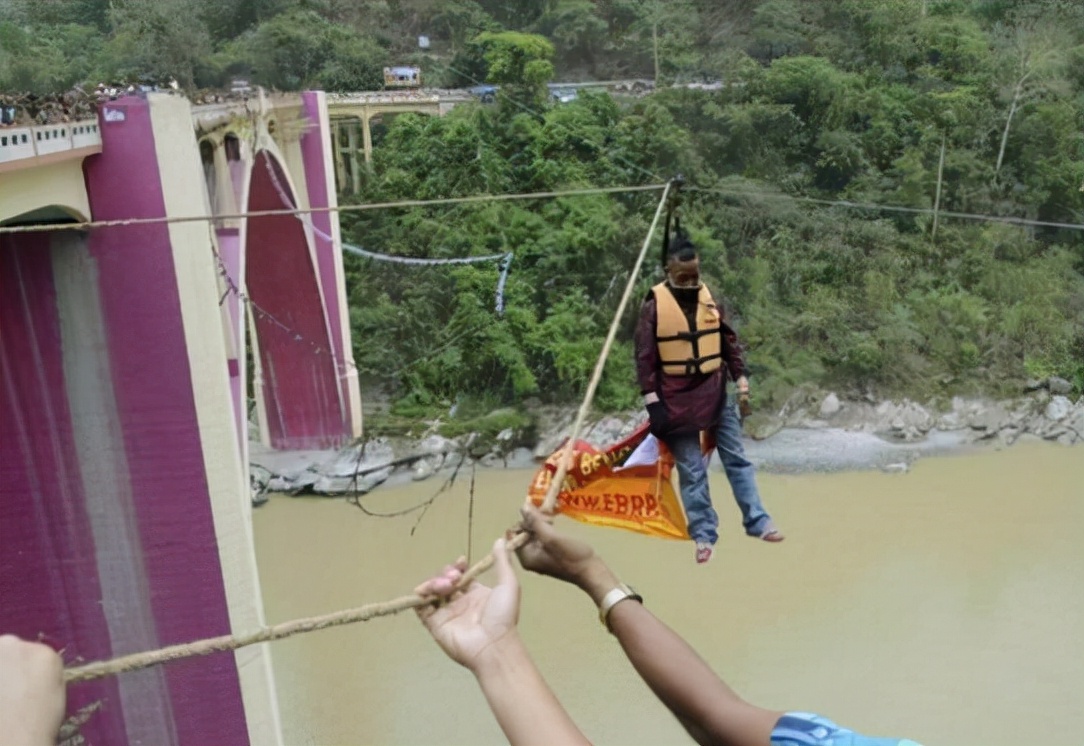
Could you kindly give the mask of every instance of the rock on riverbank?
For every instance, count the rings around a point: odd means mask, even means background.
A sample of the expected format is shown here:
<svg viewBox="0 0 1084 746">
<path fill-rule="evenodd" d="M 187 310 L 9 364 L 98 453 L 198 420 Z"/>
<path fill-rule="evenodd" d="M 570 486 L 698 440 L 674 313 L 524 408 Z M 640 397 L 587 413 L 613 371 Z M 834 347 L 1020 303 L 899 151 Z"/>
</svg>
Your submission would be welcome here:
<svg viewBox="0 0 1084 746">
<path fill-rule="evenodd" d="M 1068 445 L 1084 442 L 1084 396 L 1074 402 L 1057 387 L 1037 384 L 1026 397 L 1009 400 L 968 399 L 957 397 L 941 408 L 904 399 L 896 401 L 841 400 L 834 392 L 800 391 L 777 412 L 756 412 L 746 421 L 747 455 L 762 471 L 791 473 L 870 469 L 902 472 L 923 455 L 989 444 L 1008 446 L 1024 435 Z M 539 409 L 528 440 L 525 432 L 504 431 L 483 446 L 473 433 L 450 439 L 432 433 L 420 439 L 378 438 L 337 451 L 279 452 L 251 443 L 250 475 L 254 504 L 265 502 L 267 492 L 328 495 L 363 494 L 384 483 L 426 479 L 442 471 L 476 465 L 487 468 L 531 468 L 546 458 L 568 437 L 576 414 L 573 409 Z M 579 437 L 599 445 L 616 442 L 645 420 L 642 411 L 593 419 Z"/>
</svg>

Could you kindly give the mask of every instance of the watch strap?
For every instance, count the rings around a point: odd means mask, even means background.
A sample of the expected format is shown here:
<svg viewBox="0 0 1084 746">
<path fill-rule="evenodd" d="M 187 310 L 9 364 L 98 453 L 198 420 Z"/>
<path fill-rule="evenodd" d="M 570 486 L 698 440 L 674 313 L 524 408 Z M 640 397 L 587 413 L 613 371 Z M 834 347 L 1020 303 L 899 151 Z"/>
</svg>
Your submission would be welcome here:
<svg viewBox="0 0 1084 746">
<path fill-rule="evenodd" d="M 600 621 L 608 630 L 610 627 L 608 621 L 608 617 L 614 606 L 623 601 L 629 599 L 642 603 L 643 599 L 634 589 L 623 583 L 621 583 L 606 593 L 599 604 L 599 615 Z"/>
</svg>

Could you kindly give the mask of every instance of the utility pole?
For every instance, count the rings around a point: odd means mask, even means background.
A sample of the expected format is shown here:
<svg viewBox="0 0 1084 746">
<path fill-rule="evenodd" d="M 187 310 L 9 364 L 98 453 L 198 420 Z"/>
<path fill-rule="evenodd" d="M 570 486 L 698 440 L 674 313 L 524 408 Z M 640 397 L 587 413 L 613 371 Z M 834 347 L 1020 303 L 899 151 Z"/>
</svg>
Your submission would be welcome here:
<svg viewBox="0 0 1084 746">
<path fill-rule="evenodd" d="M 654 68 L 654 81 L 655 89 L 658 90 L 659 80 L 659 63 L 658 40 L 658 21 L 655 20 L 652 27 L 653 35 Z"/>
<path fill-rule="evenodd" d="M 947 132 L 943 131 L 940 153 L 935 198 L 933 222 L 931 240 L 935 241 L 938 227 L 939 215 L 939 210 L 942 188 L 942 178 L 946 147 Z"/>
</svg>

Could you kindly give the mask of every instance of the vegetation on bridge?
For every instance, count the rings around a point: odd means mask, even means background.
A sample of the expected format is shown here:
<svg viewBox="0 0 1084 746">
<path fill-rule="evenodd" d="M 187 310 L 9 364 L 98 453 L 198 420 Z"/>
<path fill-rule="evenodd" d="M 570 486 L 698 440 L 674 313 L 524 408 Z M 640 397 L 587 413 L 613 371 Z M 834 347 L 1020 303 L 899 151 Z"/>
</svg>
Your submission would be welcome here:
<svg viewBox="0 0 1084 746">
<path fill-rule="evenodd" d="M 236 74 L 276 87 L 374 88 L 384 63 L 421 64 L 429 82 L 501 82 L 498 104 L 460 107 L 444 118 L 398 116 L 381 136 L 359 200 L 378 201 L 660 182 L 679 172 L 703 191 L 689 193 L 688 222 L 703 249 L 706 280 L 728 299 L 747 343 L 760 398 L 777 402 L 805 382 L 848 392 L 930 396 L 1016 390 L 1025 378 L 1058 374 L 1084 389 L 1084 235 L 1079 231 L 815 204 L 794 197 L 894 205 L 1046 221 L 1081 223 L 1084 207 L 1084 5 L 1068 0 L 481 0 L 339 2 L 335 0 L 83 0 L 79 2 L 15 2 L 13 19 L 0 24 L 0 88 L 47 90 L 129 74 L 171 75 L 197 86 L 221 85 Z M 447 257 L 515 252 L 502 315 L 493 310 L 498 267 L 405 268 L 348 256 L 347 279 L 357 360 L 365 377 L 389 387 L 406 413 L 448 406 L 458 399 L 569 401 L 582 393 L 658 196 L 651 193 L 343 214 L 345 238 L 373 250 L 414 256 Z M 719 81 L 709 88 L 663 87 L 650 96 L 622 99 L 593 93 L 554 107 L 543 87 L 554 68 L 557 79 L 643 77 L 666 83 Z M 628 315 L 597 400 L 604 409 L 636 405 Z M 415 47 L 421 32 L 433 39 L 428 52 Z M 658 274 L 641 278 L 644 292 Z"/>
</svg>

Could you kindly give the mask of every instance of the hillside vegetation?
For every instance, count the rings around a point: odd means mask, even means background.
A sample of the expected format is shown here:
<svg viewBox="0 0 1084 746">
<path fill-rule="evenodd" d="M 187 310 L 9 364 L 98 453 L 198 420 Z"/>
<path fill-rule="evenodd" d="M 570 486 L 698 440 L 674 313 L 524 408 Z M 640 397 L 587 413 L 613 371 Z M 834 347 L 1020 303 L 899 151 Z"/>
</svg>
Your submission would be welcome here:
<svg viewBox="0 0 1084 746">
<path fill-rule="evenodd" d="M 926 400 L 962 393 L 1004 394 L 1019 390 L 1025 379 L 1057 375 L 1084 389 L 1084 232 L 1042 223 L 1084 223 L 1084 4 L 1067 0 L 615 0 L 384 2 L 269 0 L 77 0 L 0 4 L 0 90 L 44 92 L 105 80 L 174 76 L 187 88 L 223 86 L 234 76 L 279 89 L 379 89 L 383 64 L 420 64 L 427 85 L 500 84 L 496 103 L 459 106 L 443 119 L 403 114 L 379 129 L 373 164 L 363 174 L 361 195 L 341 194 L 344 203 L 660 183 L 680 172 L 686 178 L 685 221 L 701 248 L 706 281 L 726 299 L 747 344 L 760 403 L 780 403 L 797 385 L 810 384 L 854 395 L 907 395 Z M 368 384 L 384 387 L 402 413 L 423 413 L 459 402 L 469 410 L 530 401 L 565 403 L 581 396 L 659 197 L 650 192 L 342 214 L 345 240 L 382 253 L 438 258 L 513 253 L 503 315 L 494 310 L 498 264 L 406 269 L 348 255 L 347 282 L 357 363 Z M 597 400 L 603 410 L 636 406 L 629 309 Z M 546 82 L 619 78 L 655 79 L 656 92 L 638 97 L 583 92 L 571 103 L 552 103 Z M 659 278 L 657 239 L 633 304 Z M 1024 226 L 959 217 L 955 213 L 1033 220 Z M 830 204 L 841 201 L 915 209 L 911 212 Z M 428 51 L 417 48 L 420 33 L 432 39 Z"/>
</svg>

